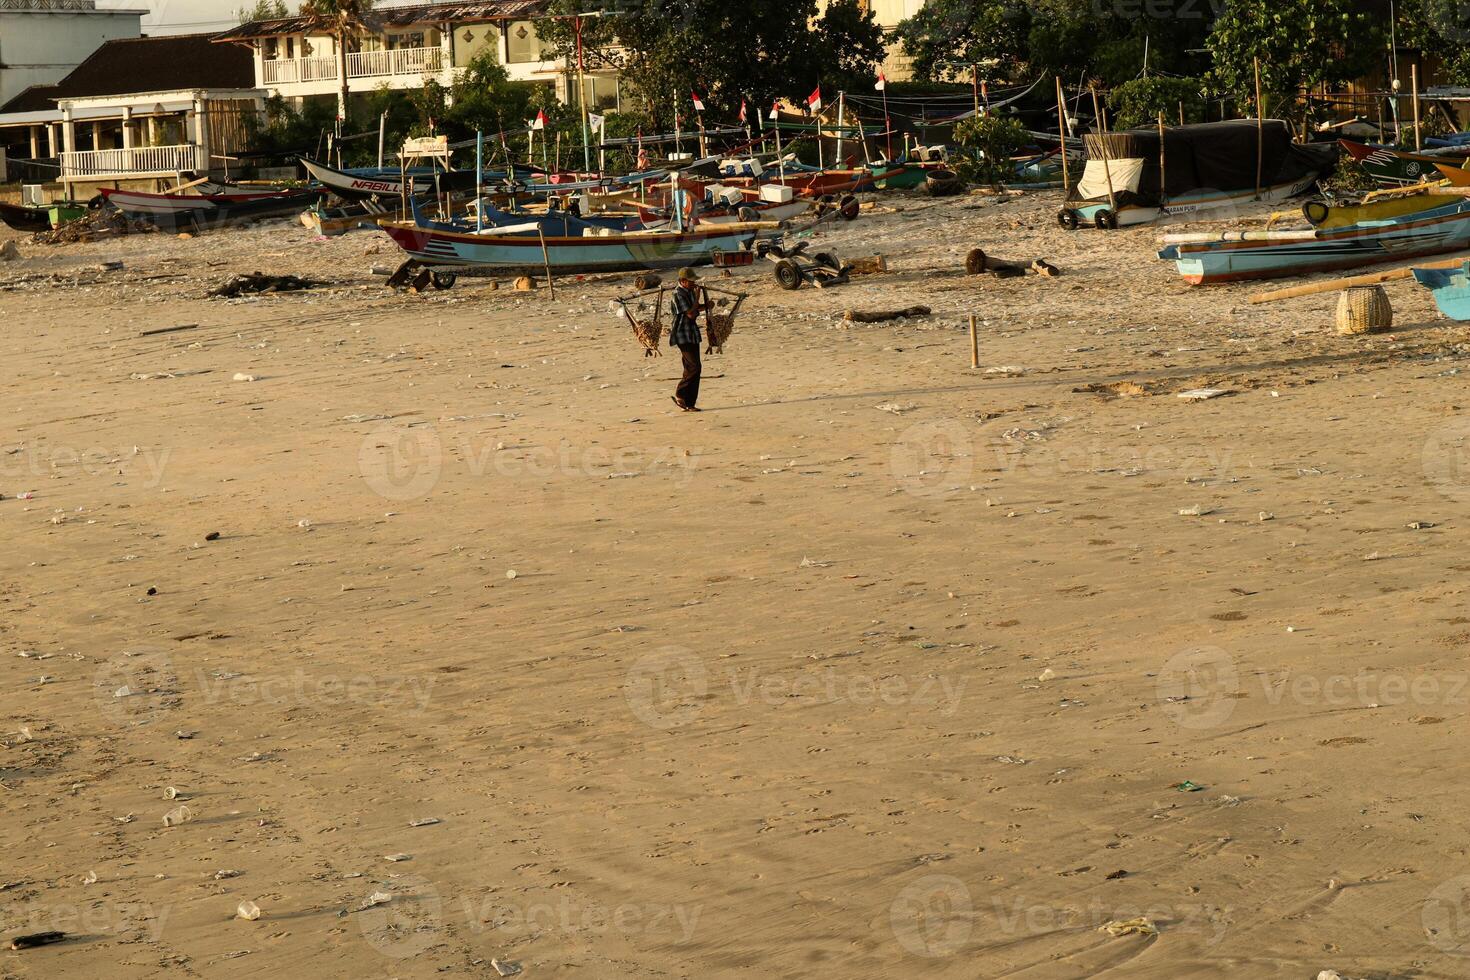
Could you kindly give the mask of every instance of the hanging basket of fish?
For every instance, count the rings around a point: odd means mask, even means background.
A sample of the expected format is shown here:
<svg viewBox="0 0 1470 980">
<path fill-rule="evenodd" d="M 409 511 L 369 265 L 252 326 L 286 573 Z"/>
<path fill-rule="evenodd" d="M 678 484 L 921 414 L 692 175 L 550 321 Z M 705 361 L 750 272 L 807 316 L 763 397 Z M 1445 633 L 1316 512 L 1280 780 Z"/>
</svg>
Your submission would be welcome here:
<svg viewBox="0 0 1470 980">
<path fill-rule="evenodd" d="M 612 302 L 614 315 L 628 322 L 631 326 L 635 337 L 643 348 L 645 357 L 661 357 L 660 344 L 664 331 L 663 322 L 664 294 L 671 291 L 669 287 L 663 287 L 624 297 L 615 298 Z M 650 296 L 655 296 L 651 303 L 646 298 Z"/>
<path fill-rule="evenodd" d="M 706 353 L 723 353 L 723 347 L 733 332 L 736 318 L 739 308 L 748 294 L 740 293 L 733 293 L 711 287 L 703 287 L 706 291 L 721 294 L 725 297 L 733 297 L 733 302 L 725 298 L 717 299 L 713 308 L 706 310 L 705 317 Z"/>
</svg>

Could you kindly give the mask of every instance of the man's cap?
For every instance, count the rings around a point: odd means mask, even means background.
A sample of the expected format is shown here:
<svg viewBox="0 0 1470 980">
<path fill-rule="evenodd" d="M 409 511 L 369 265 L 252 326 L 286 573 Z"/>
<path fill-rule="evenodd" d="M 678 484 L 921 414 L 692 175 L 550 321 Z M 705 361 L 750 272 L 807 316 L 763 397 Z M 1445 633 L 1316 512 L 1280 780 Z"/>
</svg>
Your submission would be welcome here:
<svg viewBox="0 0 1470 980">
<path fill-rule="evenodd" d="M 689 267 L 683 267 L 678 270 L 677 277 L 680 280 L 695 280 L 697 276 L 694 270 Z"/>
</svg>

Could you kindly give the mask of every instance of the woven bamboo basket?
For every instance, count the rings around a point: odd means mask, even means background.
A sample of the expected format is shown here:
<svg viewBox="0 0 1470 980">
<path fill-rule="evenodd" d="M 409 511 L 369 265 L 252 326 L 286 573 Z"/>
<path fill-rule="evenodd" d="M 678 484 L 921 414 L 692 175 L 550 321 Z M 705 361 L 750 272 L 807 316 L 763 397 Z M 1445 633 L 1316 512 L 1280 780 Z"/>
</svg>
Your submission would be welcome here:
<svg viewBox="0 0 1470 980">
<path fill-rule="evenodd" d="M 1353 335 L 1388 330 L 1392 324 L 1392 309 L 1386 292 L 1381 285 L 1351 286 L 1341 292 L 1336 312 L 1336 325 L 1339 335 Z"/>
</svg>

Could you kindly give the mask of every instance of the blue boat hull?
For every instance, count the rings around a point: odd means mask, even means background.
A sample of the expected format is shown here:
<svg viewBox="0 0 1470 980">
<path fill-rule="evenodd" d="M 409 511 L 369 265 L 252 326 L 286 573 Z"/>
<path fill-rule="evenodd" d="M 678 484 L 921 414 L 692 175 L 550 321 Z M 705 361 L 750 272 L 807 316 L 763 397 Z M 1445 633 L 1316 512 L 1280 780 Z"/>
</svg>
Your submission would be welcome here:
<svg viewBox="0 0 1470 980">
<path fill-rule="evenodd" d="M 1470 262 L 1466 262 L 1459 269 L 1412 269 L 1415 279 L 1429 290 L 1439 310 L 1451 319 L 1458 321 L 1470 320 Z"/>
</svg>

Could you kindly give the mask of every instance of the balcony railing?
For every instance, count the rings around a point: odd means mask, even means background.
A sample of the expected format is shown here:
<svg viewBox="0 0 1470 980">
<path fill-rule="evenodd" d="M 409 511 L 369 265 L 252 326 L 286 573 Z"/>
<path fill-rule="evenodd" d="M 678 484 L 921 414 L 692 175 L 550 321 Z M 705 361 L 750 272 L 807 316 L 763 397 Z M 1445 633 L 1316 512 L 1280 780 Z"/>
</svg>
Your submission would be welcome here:
<svg viewBox="0 0 1470 980">
<path fill-rule="evenodd" d="M 349 78 L 367 77 L 389 75 L 405 75 L 420 76 L 426 73 L 438 73 L 443 67 L 443 50 L 438 47 L 404 48 L 349 53 L 347 58 Z"/>
<path fill-rule="evenodd" d="M 186 171 L 205 169 L 206 164 L 200 147 L 192 144 L 65 152 L 61 156 L 62 176 L 70 178 L 140 174 L 170 174 Z"/>
<path fill-rule="evenodd" d="M 416 47 L 385 50 L 353 52 L 347 55 L 348 79 L 398 76 L 419 77 L 427 73 L 439 73 L 445 65 L 443 49 L 438 47 Z M 338 64 L 335 56 L 315 56 L 306 58 L 263 60 L 262 83 L 267 85 L 338 80 Z"/>
</svg>

